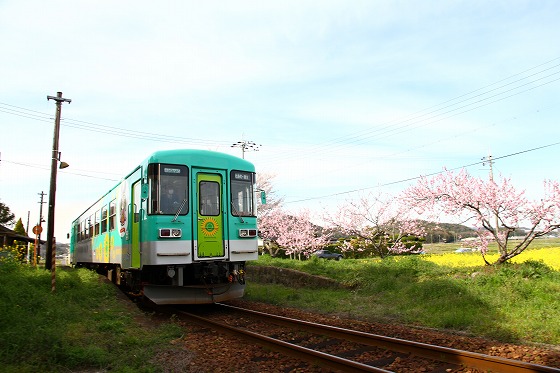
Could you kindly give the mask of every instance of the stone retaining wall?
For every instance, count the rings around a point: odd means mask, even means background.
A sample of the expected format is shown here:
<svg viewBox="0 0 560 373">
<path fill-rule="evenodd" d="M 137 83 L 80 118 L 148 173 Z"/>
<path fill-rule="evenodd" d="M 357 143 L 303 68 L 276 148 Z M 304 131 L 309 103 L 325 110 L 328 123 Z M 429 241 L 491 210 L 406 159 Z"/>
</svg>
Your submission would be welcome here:
<svg viewBox="0 0 560 373">
<path fill-rule="evenodd" d="M 343 285 L 331 279 L 325 277 L 312 275 L 299 271 L 291 269 L 265 266 L 248 266 L 246 269 L 246 277 L 248 281 L 259 283 L 272 284 L 279 284 L 291 287 L 298 288 L 304 287 L 309 288 L 346 288 Z"/>
</svg>

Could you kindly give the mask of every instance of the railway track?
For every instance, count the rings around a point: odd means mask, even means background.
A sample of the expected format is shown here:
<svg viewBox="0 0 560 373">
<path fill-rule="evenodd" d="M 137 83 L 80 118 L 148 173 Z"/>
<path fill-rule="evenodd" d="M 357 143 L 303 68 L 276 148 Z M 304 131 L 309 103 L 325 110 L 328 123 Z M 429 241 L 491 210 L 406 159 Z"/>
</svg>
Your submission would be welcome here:
<svg viewBox="0 0 560 373">
<path fill-rule="evenodd" d="M 203 326 L 240 337 L 256 344 L 314 364 L 334 370 L 348 372 L 392 372 L 384 367 L 398 361 L 407 366 L 415 365 L 427 372 L 448 372 L 461 371 L 465 366 L 483 372 L 508 372 L 517 373 L 542 372 L 559 373 L 560 369 L 492 356 L 410 341 L 299 320 L 223 304 L 219 304 L 221 310 L 204 316 L 192 312 L 178 311 L 178 313 Z"/>
</svg>

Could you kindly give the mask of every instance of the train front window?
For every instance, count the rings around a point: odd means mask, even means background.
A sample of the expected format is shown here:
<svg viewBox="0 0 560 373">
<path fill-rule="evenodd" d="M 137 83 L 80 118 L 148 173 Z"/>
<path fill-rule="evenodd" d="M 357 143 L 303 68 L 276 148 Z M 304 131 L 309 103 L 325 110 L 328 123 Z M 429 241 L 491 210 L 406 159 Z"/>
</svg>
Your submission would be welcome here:
<svg viewBox="0 0 560 373">
<path fill-rule="evenodd" d="M 212 181 L 201 181 L 199 185 L 199 212 L 201 216 L 218 216 L 220 213 L 220 184 L 216 182 Z"/>
<path fill-rule="evenodd" d="M 174 214 L 185 215 L 188 211 L 188 168 L 182 165 L 164 164 L 150 164 L 148 167 L 148 179 L 150 190 L 149 214 L 176 215 Z"/>
<path fill-rule="evenodd" d="M 256 216 L 256 210 L 254 202 L 254 193 L 255 185 L 254 187 L 255 180 L 254 173 L 233 170 L 235 171 L 231 171 L 231 202 L 232 214 L 235 216 Z"/>
</svg>

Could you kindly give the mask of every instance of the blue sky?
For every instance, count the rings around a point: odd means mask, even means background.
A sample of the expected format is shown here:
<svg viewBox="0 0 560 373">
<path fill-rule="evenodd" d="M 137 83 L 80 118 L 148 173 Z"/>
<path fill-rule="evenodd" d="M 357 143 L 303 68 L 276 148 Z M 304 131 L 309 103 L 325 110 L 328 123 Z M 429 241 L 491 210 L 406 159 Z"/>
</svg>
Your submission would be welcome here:
<svg viewBox="0 0 560 373">
<path fill-rule="evenodd" d="M 55 236 L 65 238 L 72 220 L 153 150 L 196 147 L 241 155 L 231 144 L 245 140 L 261 144 L 259 151 L 245 153 L 261 173 L 275 174 L 275 188 L 289 209 L 309 208 L 317 213 L 358 195 L 350 191 L 397 193 L 409 186 L 411 178 L 473 164 L 490 154 L 497 158 L 493 172 L 508 177 L 532 198 L 540 196 L 543 179 L 557 179 L 557 161 L 560 141 L 558 94 L 560 87 L 560 3 L 556 1 L 219 1 L 215 2 L 173 1 L 155 2 L 139 1 L 0 1 L 0 127 L 0 198 L 25 224 L 30 210 L 30 227 L 38 221 L 40 191 L 48 194 L 55 105 L 45 97 L 60 91 L 73 102 L 63 105 L 60 144 L 63 158 L 71 167 L 58 173 Z M 469 173 L 487 178 L 488 166 L 469 166 Z"/>
</svg>

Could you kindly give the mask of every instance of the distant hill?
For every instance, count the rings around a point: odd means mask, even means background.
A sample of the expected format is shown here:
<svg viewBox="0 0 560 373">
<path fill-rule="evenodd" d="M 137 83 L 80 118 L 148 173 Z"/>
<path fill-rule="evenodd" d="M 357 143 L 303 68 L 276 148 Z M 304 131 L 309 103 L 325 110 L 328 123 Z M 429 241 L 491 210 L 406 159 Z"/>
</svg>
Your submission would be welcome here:
<svg viewBox="0 0 560 373">
<path fill-rule="evenodd" d="M 455 242 L 463 238 L 472 237 L 476 237 L 476 231 L 469 227 L 460 224 L 440 223 L 425 221 L 420 221 L 426 232 L 426 243 Z"/>
<path fill-rule="evenodd" d="M 477 237 L 476 230 L 470 227 L 461 224 L 445 223 L 439 223 L 421 220 L 418 220 L 426 232 L 425 243 L 451 243 L 459 241 L 464 238 Z M 331 242 L 335 242 L 339 239 L 347 238 L 348 236 L 340 231 L 335 229 L 329 229 L 319 226 L 315 226 L 316 235 L 331 233 Z M 528 228 L 521 227 L 511 234 L 512 237 L 520 236 L 522 237 L 526 235 Z M 552 232 L 550 236 L 560 236 L 560 231 Z"/>
<path fill-rule="evenodd" d="M 56 251 L 57 255 L 64 255 L 69 253 L 69 244 L 67 243 L 61 243 L 57 242 L 56 245 Z"/>
<path fill-rule="evenodd" d="M 474 229 L 460 224 L 442 223 L 438 223 L 420 220 L 420 223 L 427 233 L 425 243 L 452 242 L 456 242 L 462 238 L 475 237 L 476 233 Z M 347 237 L 348 236 L 338 230 L 324 229 L 321 227 L 317 227 L 317 234 L 326 233 L 332 234 L 331 241 L 335 241 L 338 239 Z"/>
</svg>

